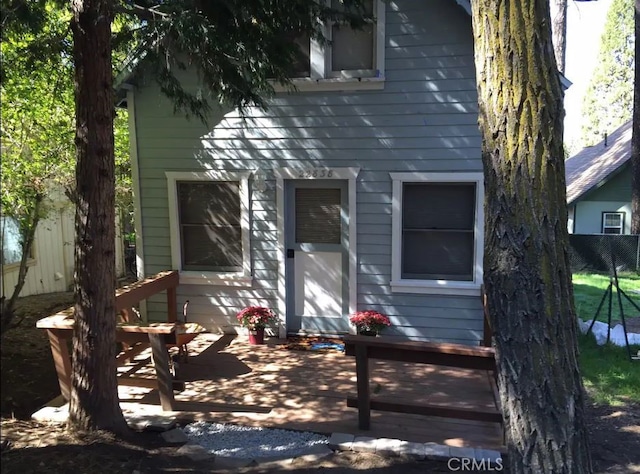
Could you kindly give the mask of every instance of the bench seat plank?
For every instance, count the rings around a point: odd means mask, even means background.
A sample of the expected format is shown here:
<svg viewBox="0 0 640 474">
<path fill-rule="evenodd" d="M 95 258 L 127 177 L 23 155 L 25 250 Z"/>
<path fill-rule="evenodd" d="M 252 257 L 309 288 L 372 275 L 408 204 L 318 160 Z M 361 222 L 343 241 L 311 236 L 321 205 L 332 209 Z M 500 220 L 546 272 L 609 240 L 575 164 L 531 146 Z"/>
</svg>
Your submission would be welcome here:
<svg viewBox="0 0 640 474">
<path fill-rule="evenodd" d="M 345 355 L 350 356 L 356 356 L 356 347 L 365 346 L 368 358 L 406 362 L 449 366 L 463 368 L 495 371 L 495 352 L 493 348 L 485 347 L 473 347 L 456 344 L 434 343 L 415 341 L 385 341 L 383 337 L 359 336 L 346 336 L 344 340 L 345 346 Z"/>
</svg>

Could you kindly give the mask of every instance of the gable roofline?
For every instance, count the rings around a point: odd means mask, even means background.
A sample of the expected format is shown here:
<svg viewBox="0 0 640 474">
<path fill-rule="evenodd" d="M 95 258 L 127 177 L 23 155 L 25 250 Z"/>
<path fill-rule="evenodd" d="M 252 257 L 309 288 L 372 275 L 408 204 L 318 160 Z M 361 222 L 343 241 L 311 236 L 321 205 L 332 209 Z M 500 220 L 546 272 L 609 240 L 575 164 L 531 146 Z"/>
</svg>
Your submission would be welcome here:
<svg viewBox="0 0 640 474">
<path fill-rule="evenodd" d="M 600 187 L 620 172 L 631 157 L 632 120 L 631 119 L 617 129 L 604 140 L 593 146 L 585 148 L 565 161 L 565 168 L 567 203 L 570 204 L 582 198 L 590 192 Z"/>
</svg>

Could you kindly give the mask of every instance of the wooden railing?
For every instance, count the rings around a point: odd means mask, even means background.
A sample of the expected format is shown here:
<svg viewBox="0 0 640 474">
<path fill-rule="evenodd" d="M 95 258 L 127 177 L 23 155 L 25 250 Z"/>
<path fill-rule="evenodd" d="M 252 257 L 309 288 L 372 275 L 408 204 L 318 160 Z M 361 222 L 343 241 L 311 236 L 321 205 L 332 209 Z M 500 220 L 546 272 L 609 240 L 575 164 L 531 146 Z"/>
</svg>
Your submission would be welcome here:
<svg viewBox="0 0 640 474">
<path fill-rule="evenodd" d="M 116 290 L 116 311 L 131 314 L 132 308 L 142 301 L 150 297 L 163 291 L 167 291 L 167 322 L 174 322 L 177 320 L 176 315 L 176 306 L 177 304 L 176 291 L 179 284 L 179 271 L 165 271 L 144 279 L 135 282 L 129 285 Z"/>
<path fill-rule="evenodd" d="M 122 315 L 125 322 L 129 322 L 134 314 L 133 307 L 152 296 L 163 291 L 167 291 L 167 322 L 172 323 L 176 321 L 176 290 L 179 283 L 179 273 L 176 271 L 165 271 L 123 287 L 116 290 L 116 312 Z M 37 328 L 49 329 L 47 328 L 72 329 L 74 324 L 74 307 L 72 306 L 53 315 L 40 319 L 36 324 Z"/>
<path fill-rule="evenodd" d="M 494 376 L 496 368 L 494 348 L 485 347 L 474 347 L 455 344 L 445 344 L 410 341 L 404 342 L 390 342 L 381 337 L 359 336 L 346 336 L 344 340 L 345 344 L 345 355 L 356 357 L 357 398 L 347 398 L 347 406 L 358 409 L 359 429 L 370 430 L 370 410 L 376 410 L 415 414 L 502 423 L 502 416 L 499 408 Z M 424 364 L 429 364 L 469 369 L 485 370 L 489 373 L 488 382 L 491 386 L 496 406 L 496 410 L 456 408 L 439 405 L 402 404 L 371 399 L 369 373 L 369 359 L 377 359 Z"/>
<path fill-rule="evenodd" d="M 165 271 L 116 290 L 116 310 L 123 320 L 118 323 L 116 330 L 116 340 L 123 344 L 123 350 L 117 357 L 117 364 L 122 365 L 151 346 L 156 374 L 156 380 L 134 377 L 129 374 L 118 377 L 119 383 L 124 385 L 145 386 L 159 389 L 161 405 L 164 410 L 172 410 L 174 403 L 173 391 L 174 381 L 170 371 L 170 363 L 167 350 L 167 346 L 181 346 L 189 342 L 205 329 L 195 323 L 176 322 L 176 290 L 179 283 L 179 275 L 177 271 Z M 35 325 L 39 328 L 47 330 L 62 395 L 66 400 L 70 400 L 71 386 L 71 360 L 68 346 L 75 326 L 74 307 L 65 310 L 39 320 Z M 133 309 L 137 304 L 162 291 L 167 291 L 167 322 L 145 323 L 138 319 Z"/>
</svg>

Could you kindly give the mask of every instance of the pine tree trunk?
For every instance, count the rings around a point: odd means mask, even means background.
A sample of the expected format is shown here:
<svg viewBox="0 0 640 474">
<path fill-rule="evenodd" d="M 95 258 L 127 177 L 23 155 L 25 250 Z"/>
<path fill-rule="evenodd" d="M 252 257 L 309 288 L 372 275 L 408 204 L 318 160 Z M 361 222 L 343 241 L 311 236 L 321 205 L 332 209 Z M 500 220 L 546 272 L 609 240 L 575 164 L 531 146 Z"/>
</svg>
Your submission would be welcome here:
<svg viewBox="0 0 640 474">
<path fill-rule="evenodd" d="M 549 2 L 542 0 L 516 1 L 477 0 L 472 3 L 479 106 L 479 122 L 483 138 L 482 153 L 485 177 L 485 239 L 484 278 L 499 370 L 499 385 L 512 473 L 580 473 L 591 472 L 584 412 L 585 397 L 578 366 L 577 329 L 568 256 L 567 212 L 562 138 L 563 128 L 562 90 L 553 52 L 549 19 Z"/>
<path fill-rule="evenodd" d="M 119 405 L 116 375 L 115 296 L 115 199 L 113 122 L 114 110 L 111 61 L 111 31 L 112 5 L 109 0 L 71 0 L 74 44 L 77 164 L 76 169 L 76 214 L 75 301 L 76 323 L 73 340 L 73 365 L 69 425 L 74 430 L 91 430 L 102 429 L 125 435 L 127 426 Z"/>
<path fill-rule="evenodd" d="M 631 221 L 631 234 L 635 234 L 640 235 L 640 66 L 639 62 L 640 54 L 640 0 L 635 0 L 635 7 L 634 21 L 635 27 L 635 60 L 634 83 L 633 119 L 632 130 L 632 141 L 631 168 L 632 172 Z"/>
</svg>

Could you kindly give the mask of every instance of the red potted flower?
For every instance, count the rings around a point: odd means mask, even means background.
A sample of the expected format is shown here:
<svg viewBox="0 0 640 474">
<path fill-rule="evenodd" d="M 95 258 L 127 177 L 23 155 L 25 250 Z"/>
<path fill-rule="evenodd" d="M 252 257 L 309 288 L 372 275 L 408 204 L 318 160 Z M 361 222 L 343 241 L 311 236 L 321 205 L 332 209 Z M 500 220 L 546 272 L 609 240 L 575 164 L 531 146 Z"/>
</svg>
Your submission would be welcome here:
<svg viewBox="0 0 640 474">
<path fill-rule="evenodd" d="M 249 340 L 250 344 L 263 344 L 264 340 L 264 331 L 267 325 L 277 320 L 275 313 L 269 308 L 258 306 L 249 306 L 240 311 L 237 315 L 238 320 L 242 326 L 248 328 L 249 334 Z"/>
<path fill-rule="evenodd" d="M 377 336 L 384 329 L 392 325 L 387 316 L 379 312 L 372 310 L 365 310 L 363 311 L 359 311 L 355 313 L 350 317 L 350 321 L 357 329 L 358 334 L 365 335 L 372 335 Z"/>
</svg>

